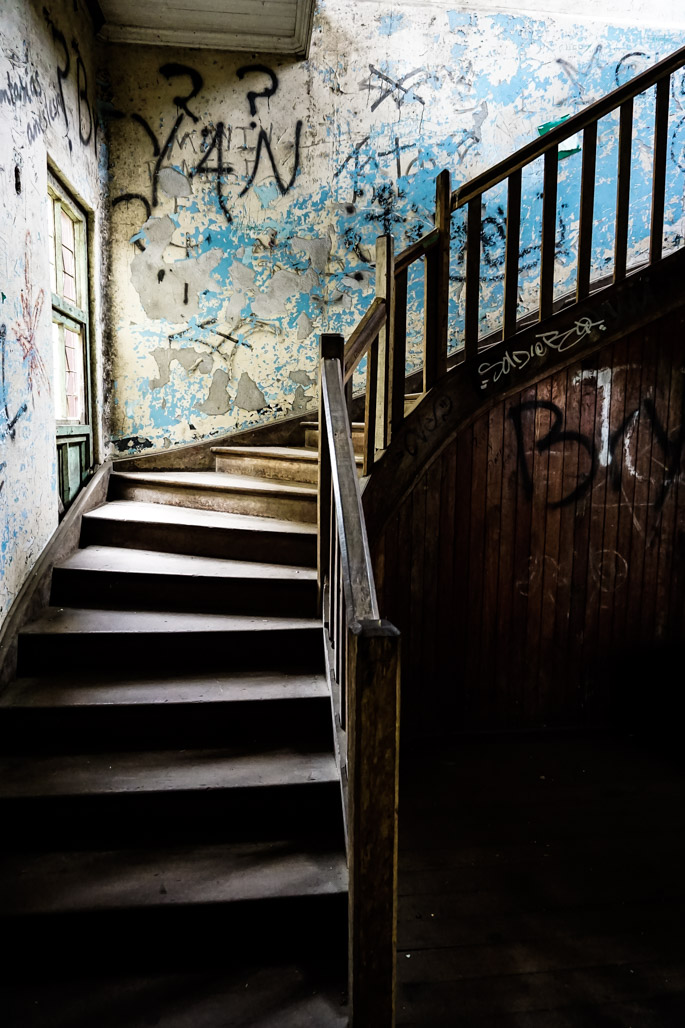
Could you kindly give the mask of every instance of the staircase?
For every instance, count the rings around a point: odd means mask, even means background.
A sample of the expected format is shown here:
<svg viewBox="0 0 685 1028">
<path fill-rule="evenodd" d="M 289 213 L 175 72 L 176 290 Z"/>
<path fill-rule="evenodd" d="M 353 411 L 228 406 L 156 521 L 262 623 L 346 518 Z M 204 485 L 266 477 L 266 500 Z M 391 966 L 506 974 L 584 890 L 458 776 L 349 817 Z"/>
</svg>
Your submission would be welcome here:
<svg viewBox="0 0 685 1028">
<path fill-rule="evenodd" d="M 13 987 L 8 1026 L 148 1025 L 150 1010 L 166 1009 L 163 1025 L 343 1025 L 347 920 L 347 878 L 339 776 L 334 759 L 330 695 L 326 678 L 321 621 L 317 616 L 316 543 L 316 449 L 217 447 L 215 472 L 112 473 L 108 502 L 83 517 L 80 549 L 53 570 L 51 606 L 20 632 L 17 676 L 0 704 L 0 806 L 5 842 L 0 869 L 0 905 Z"/>
</svg>

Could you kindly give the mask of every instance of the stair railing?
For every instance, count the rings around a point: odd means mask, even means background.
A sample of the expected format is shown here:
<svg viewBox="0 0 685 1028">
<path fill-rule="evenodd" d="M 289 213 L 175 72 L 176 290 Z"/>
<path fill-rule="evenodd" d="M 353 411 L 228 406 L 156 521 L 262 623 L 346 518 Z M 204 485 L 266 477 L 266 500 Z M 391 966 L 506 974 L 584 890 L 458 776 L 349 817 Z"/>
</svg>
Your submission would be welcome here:
<svg viewBox="0 0 685 1028">
<path fill-rule="evenodd" d="M 652 193 L 649 261 L 653 264 L 662 259 L 670 85 L 671 75 L 685 65 L 685 47 L 671 55 L 522 148 L 510 157 L 458 188 L 451 196 L 450 210 L 467 207 L 465 262 L 465 305 L 464 344 L 466 361 L 472 365 L 479 353 L 479 312 L 482 200 L 484 192 L 507 180 L 507 200 L 502 341 L 517 333 L 522 170 L 539 157 L 544 159 L 538 317 L 541 321 L 553 313 L 557 210 L 557 182 L 559 145 L 571 136 L 583 132 L 576 293 L 576 302 L 583 300 L 590 293 L 590 282 L 598 121 L 613 112 L 619 111 L 619 128 L 613 282 L 619 282 L 626 277 L 628 239 L 633 111 L 633 99 L 656 85 Z"/>
<path fill-rule="evenodd" d="M 350 1024 L 388 1028 L 394 1025 L 397 908 L 397 836 L 400 638 L 397 629 L 379 615 L 343 379 L 344 341 L 341 335 L 321 336 L 319 440 L 318 569 L 320 590 L 345 814 L 349 876 L 349 984 Z"/>
<path fill-rule="evenodd" d="M 385 450 L 404 418 L 407 339 L 407 302 L 409 269 L 416 262 L 424 258 L 423 392 L 428 391 L 447 370 L 447 328 L 450 244 L 450 174 L 446 169 L 437 177 L 435 227 L 395 257 L 393 236 L 380 236 L 376 243 L 376 297 L 349 338 L 345 348 L 343 377 L 349 410 L 351 406 L 353 376 L 361 360 L 366 356 L 365 433 L 363 455 L 363 475 L 369 475 L 375 461 Z"/>
</svg>

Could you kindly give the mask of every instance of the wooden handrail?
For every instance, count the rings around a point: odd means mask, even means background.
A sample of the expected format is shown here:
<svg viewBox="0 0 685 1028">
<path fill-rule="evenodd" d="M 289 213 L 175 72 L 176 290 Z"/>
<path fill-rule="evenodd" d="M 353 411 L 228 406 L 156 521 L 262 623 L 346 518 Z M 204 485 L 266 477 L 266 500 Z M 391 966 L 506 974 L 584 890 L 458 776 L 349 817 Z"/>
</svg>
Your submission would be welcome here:
<svg viewBox="0 0 685 1028">
<path fill-rule="evenodd" d="M 434 228 L 400 253 L 395 259 L 395 275 L 398 275 L 408 268 L 411 264 L 425 256 L 427 252 L 433 248 L 438 242 L 440 237 L 440 233 L 438 228 Z"/>
<path fill-rule="evenodd" d="M 361 360 L 385 323 L 387 316 L 386 303 L 385 298 L 376 296 L 357 326 L 351 334 L 345 347 L 344 366 L 344 382 L 347 383 L 352 376 Z"/>
<path fill-rule="evenodd" d="M 336 744 L 344 801 L 349 877 L 349 983 L 350 1025 L 393 1028 L 395 1021 L 397 902 L 397 825 L 399 730 L 399 633 L 393 625 L 380 619 L 343 380 L 344 341 L 341 335 L 321 336 L 319 427 L 318 556 L 319 595 L 325 630 L 327 662 L 336 731 Z"/>
<path fill-rule="evenodd" d="M 365 528 L 361 496 L 343 386 L 340 360 L 324 356 L 321 367 L 321 400 L 325 425 L 325 434 L 328 440 L 335 513 L 342 565 L 342 577 L 349 620 L 354 621 L 379 618 L 370 554 Z"/>
<path fill-rule="evenodd" d="M 459 187 L 451 196 L 451 207 L 454 211 L 498 184 L 514 172 L 522 168 L 547 152 L 558 147 L 561 142 L 584 129 L 621 106 L 671 74 L 685 64 L 685 46 L 613 91 L 588 106 L 539 138 L 528 143 L 514 154 Z"/>
</svg>

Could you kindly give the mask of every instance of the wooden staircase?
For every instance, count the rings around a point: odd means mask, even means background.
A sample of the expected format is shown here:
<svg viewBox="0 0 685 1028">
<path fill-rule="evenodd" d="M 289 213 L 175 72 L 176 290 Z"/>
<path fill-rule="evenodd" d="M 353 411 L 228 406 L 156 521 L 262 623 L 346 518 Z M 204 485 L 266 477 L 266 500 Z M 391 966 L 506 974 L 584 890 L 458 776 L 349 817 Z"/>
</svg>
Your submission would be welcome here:
<svg viewBox="0 0 685 1028">
<path fill-rule="evenodd" d="M 51 606 L 20 632 L 17 677 L 0 701 L 0 805 L 5 841 L 0 868 L 1 925 L 12 946 L 6 962 L 18 984 L 11 994 L 11 1025 L 134 1025 L 131 1012 L 118 1014 L 118 998 L 137 983 L 145 1004 L 164 981 L 187 982 L 189 1007 L 179 1025 L 341 1025 L 347 1022 L 344 1007 L 347 919 L 347 878 L 339 776 L 334 757 L 330 692 L 326 681 L 321 620 L 317 615 L 315 450 L 219 447 L 216 473 L 112 473 L 108 502 L 83 516 L 81 547 L 53 571 Z M 220 1005 L 203 1021 L 207 988 Z M 251 1004 L 243 993 L 259 978 Z M 198 992 L 197 974 L 213 978 Z"/>
</svg>

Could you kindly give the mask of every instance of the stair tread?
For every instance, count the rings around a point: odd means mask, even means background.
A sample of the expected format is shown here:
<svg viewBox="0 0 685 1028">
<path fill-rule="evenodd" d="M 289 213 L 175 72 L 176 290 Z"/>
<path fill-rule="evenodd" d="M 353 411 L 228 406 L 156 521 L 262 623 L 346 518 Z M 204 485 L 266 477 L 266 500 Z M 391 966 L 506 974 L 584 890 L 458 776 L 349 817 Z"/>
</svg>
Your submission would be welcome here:
<svg viewBox="0 0 685 1028">
<path fill-rule="evenodd" d="M 159 485 L 170 487 L 192 488 L 214 492 L 223 492 L 231 490 L 271 495 L 275 494 L 317 498 L 317 485 L 309 483 L 269 479 L 253 476 L 214 471 L 182 472 L 161 472 L 113 472 L 111 477 L 116 480 L 124 480 L 133 484 L 148 485 Z"/>
<path fill-rule="evenodd" d="M 233 614 L 192 613 L 158 610 L 149 611 L 85 609 L 68 607 L 47 607 L 40 618 L 23 626 L 20 635 L 95 633 L 107 634 L 127 632 L 132 634 L 147 633 L 169 634 L 211 632 L 296 630 L 317 628 L 322 624 L 319 618 L 297 618 L 274 616 L 248 616 Z"/>
<path fill-rule="evenodd" d="M 303 447 L 271 446 L 217 446 L 210 449 L 213 454 L 240 455 L 252 457 L 260 457 L 289 460 L 302 460 L 312 463 L 317 463 L 318 459 L 317 451 Z"/>
<path fill-rule="evenodd" d="M 214 675 L 186 675 L 175 678 L 161 675 L 157 677 L 145 676 L 124 679 L 115 676 L 67 675 L 48 678 L 20 678 L 10 683 L 0 699 L 0 709 L 74 707 L 159 704 L 168 707 L 176 704 L 231 703 L 329 698 L 328 687 L 324 675 L 260 671 L 255 670 Z"/>
<path fill-rule="evenodd" d="M 191 577 L 207 576 L 214 578 L 245 578 L 291 580 L 316 580 L 316 571 L 311 568 L 256 562 L 241 561 L 233 559 L 207 557 L 128 548 L 91 545 L 78 550 L 56 567 L 71 570 L 112 571 L 132 573 L 152 573 L 162 575 L 185 575 Z"/>
<path fill-rule="evenodd" d="M 84 519 L 108 520 L 121 522 L 163 524 L 185 527 L 203 527 L 250 532 L 276 532 L 294 534 L 316 535 L 316 525 L 305 522 L 293 521 L 262 516 L 250 515 L 138 501 L 114 500 L 107 503 L 84 514 Z"/>
<path fill-rule="evenodd" d="M 267 459 L 290 461 L 303 461 L 313 465 L 318 464 L 318 449 L 306 447 L 262 446 L 225 446 L 221 447 L 213 447 L 211 452 L 219 456 L 223 455 L 242 456 L 253 458 L 263 457 Z M 362 458 L 357 455 L 357 463 L 361 463 Z"/>
<path fill-rule="evenodd" d="M 319 421 L 305 421 L 301 423 L 301 427 L 305 429 L 319 429 Z M 353 431 L 356 430 L 360 431 L 364 429 L 365 425 L 365 422 L 352 422 L 351 427 Z"/>
<path fill-rule="evenodd" d="M 239 902 L 346 893 L 347 873 L 344 854 L 337 850 L 311 850 L 289 841 L 258 843 L 227 843 L 156 849 L 101 851 L 66 851 L 15 854 L 2 861 L 2 905 L 5 915 L 71 912 Z"/>
<path fill-rule="evenodd" d="M 225 749 L 171 750 L 133 751 L 87 754 L 40 754 L 27 756 L 7 756 L 0 758 L 0 799 L 24 799 L 42 797 L 86 797 L 108 795 L 139 795 L 201 790 L 203 791 L 278 787 L 297 785 L 335 783 L 338 777 L 333 753 L 305 752 L 283 749 L 260 752 Z"/>
</svg>

